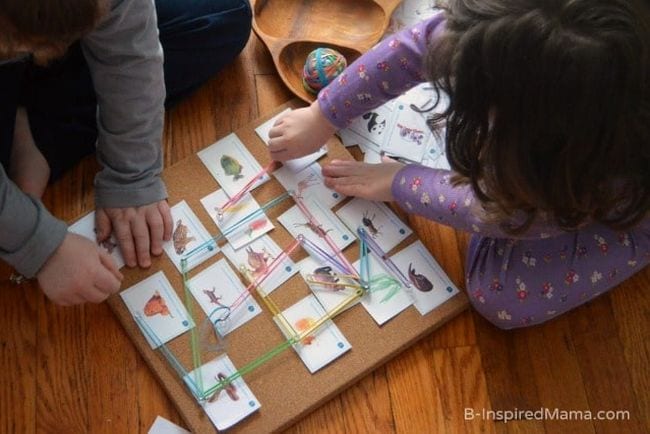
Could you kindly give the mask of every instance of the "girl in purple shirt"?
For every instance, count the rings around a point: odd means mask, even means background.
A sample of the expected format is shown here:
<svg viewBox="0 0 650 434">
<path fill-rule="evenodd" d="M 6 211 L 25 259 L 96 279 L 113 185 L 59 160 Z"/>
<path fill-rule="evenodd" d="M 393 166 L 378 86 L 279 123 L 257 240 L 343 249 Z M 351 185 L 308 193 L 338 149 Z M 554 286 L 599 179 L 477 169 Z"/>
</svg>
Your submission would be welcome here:
<svg viewBox="0 0 650 434">
<path fill-rule="evenodd" d="M 375 166 L 352 161 L 334 161 L 322 169 L 328 186 L 343 194 L 384 201 L 395 201 L 408 211 L 473 234 L 466 262 L 466 286 L 471 302 L 480 313 L 500 328 L 512 328 L 543 323 L 605 292 L 644 268 L 650 259 L 650 7 L 641 0 L 535 0 L 516 2 L 501 0 L 454 0 L 438 15 L 385 40 L 350 65 L 334 82 L 324 89 L 310 107 L 294 111 L 278 121 L 270 133 L 272 158 L 282 161 L 311 153 L 351 120 L 425 80 L 451 97 L 448 110 L 429 120 L 432 129 L 447 121 L 446 150 L 452 171 L 386 161 Z"/>
</svg>

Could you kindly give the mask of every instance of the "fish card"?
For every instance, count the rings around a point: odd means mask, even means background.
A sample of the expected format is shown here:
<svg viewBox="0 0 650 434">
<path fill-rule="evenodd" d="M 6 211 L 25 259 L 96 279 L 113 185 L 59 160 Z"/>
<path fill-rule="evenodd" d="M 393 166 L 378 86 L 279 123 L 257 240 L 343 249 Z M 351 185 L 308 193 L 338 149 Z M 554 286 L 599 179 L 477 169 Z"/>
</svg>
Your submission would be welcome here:
<svg viewBox="0 0 650 434">
<path fill-rule="evenodd" d="M 331 312 L 354 293 L 355 289 L 344 285 L 346 284 L 358 284 L 358 282 L 343 277 L 340 272 L 333 267 L 325 263 L 320 262 L 309 256 L 296 264 L 303 278 L 313 293 L 327 312 Z M 349 304 L 346 309 L 357 304 L 359 300 Z M 321 283 L 314 283 L 309 281 L 315 281 Z"/>
<path fill-rule="evenodd" d="M 229 384 L 208 398 L 203 407 L 207 415 L 218 430 L 225 430 L 259 409 L 261 405 L 247 385 L 242 377 L 238 377 Z M 184 381 L 194 388 L 195 378 L 200 374 L 203 390 L 209 390 L 238 371 L 228 356 L 224 354 L 197 369 L 187 374 Z"/>
<path fill-rule="evenodd" d="M 232 133 L 210 146 L 198 152 L 199 157 L 209 171 L 229 197 L 231 197 L 238 193 L 256 176 L 262 171 L 262 168 L 245 146 L 235 134 Z M 254 188 L 264 183 L 270 179 L 266 173 L 259 181 L 254 184 Z"/>
<path fill-rule="evenodd" d="M 349 245 L 355 240 L 355 236 L 351 233 L 332 211 L 316 202 L 308 201 L 303 201 L 319 225 L 312 224 L 296 204 L 294 206 L 278 217 L 278 221 L 284 226 L 291 235 L 295 238 L 302 234 L 306 238 L 326 252 L 332 252 L 332 248 L 325 242 L 324 234 L 328 235 L 339 250 L 342 250 Z"/>
<path fill-rule="evenodd" d="M 244 195 L 238 202 L 224 210 L 223 216 L 220 221 L 217 215 L 217 209 L 222 207 L 227 202 L 228 198 L 223 190 L 218 190 L 201 199 L 202 204 L 217 226 L 222 232 L 236 224 L 244 218 L 261 209 L 253 197 L 249 194 Z M 259 237 L 272 230 L 274 226 L 265 214 L 261 212 L 258 216 L 252 219 L 230 234 L 225 236 L 235 249 L 239 249 Z"/>
<path fill-rule="evenodd" d="M 222 251 L 228 259 L 240 272 L 243 270 L 254 279 L 259 280 L 266 276 L 261 284 L 259 288 L 266 296 L 285 282 L 299 270 L 289 256 L 284 259 L 271 271 L 269 267 L 277 257 L 281 255 L 283 251 L 270 237 L 265 235 L 252 242 L 245 247 L 235 250 L 229 243 L 222 247 Z"/>
<path fill-rule="evenodd" d="M 319 150 L 311 154 L 291 160 L 283 162 L 283 166 L 293 172 L 299 172 L 306 168 L 327 153 L 327 148 L 324 144 Z M 287 109 L 267 121 L 256 128 L 255 130 L 257 134 L 268 147 L 269 144 L 269 133 L 276 121 L 291 111 L 291 107 Z"/>
<path fill-rule="evenodd" d="M 186 430 L 164 418 L 158 415 L 147 433 L 148 434 L 192 434 Z"/>
<path fill-rule="evenodd" d="M 261 308 L 252 296 L 246 289 L 235 272 L 228 263 L 226 259 L 222 259 L 204 270 L 188 281 L 190 291 L 207 316 L 213 322 L 220 320 L 220 332 L 225 335 L 239 327 L 261 313 Z"/>
<path fill-rule="evenodd" d="M 385 153 L 394 156 L 401 157 L 414 162 L 421 162 L 428 141 L 432 133 L 426 122 L 426 117 L 404 104 L 400 104 L 395 108 L 396 115 L 395 120 L 387 140 L 382 148 Z"/>
<path fill-rule="evenodd" d="M 378 325 L 382 325 L 400 313 L 411 305 L 412 301 L 409 295 L 405 290 L 401 282 L 387 270 L 383 263 L 372 254 L 368 254 L 369 276 L 369 291 L 361 300 L 361 304 L 376 322 Z M 360 272 L 360 266 L 361 260 L 352 265 Z"/>
<path fill-rule="evenodd" d="M 410 228 L 400 220 L 398 216 L 384 203 L 370 201 L 360 198 L 355 198 L 348 203 L 336 212 L 338 216 L 346 225 L 351 230 L 356 233 L 358 227 L 362 226 L 384 252 L 388 252 L 409 236 L 413 232 Z"/>
<path fill-rule="evenodd" d="M 138 317 L 145 324 L 144 328 L 136 321 L 152 349 L 157 348 L 160 343 L 164 344 L 194 327 L 194 323 L 168 280 L 161 270 L 120 293 L 122 299 L 133 317 Z M 158 345 L 149 335 L 154 334 L 158 340 Z"/>
<path fill-rule="evenodd" d="M 355 142 L 361 146 L 364 146 L 379 153 L 388 138 L 394 115 L 392 104 L 385 104 L 354 119 L 347 128 L 347 132 L 343 133 L 346 141 L 351 142 Z M 356 134 L 356 141 L 354 136 Z"/>
<path fill-rule="evenodd" d="M 273 174 L 283 187 L 288 191 L 294 191 L 297 197 L 304 199 L 309 198 L 320 203 L 331 209 L 334 206 L 342 201 L 346 197 L 326 187 L 324 183 L 321 166 L 317 163 L 314 163 L 301 171 L 296 173 L 284 167 L 274 171 Z"/>
<path fill-rule="evenodd" d="M 69 226 L 68 231 L 84 237 L 98 244 L 99 247 L 111 255 L 118 268 L 122 268 L 125 264 L 119 245 L 113 234 L 111 234 L 110 238 L 101 243 L 97 243 L 95 229 L 95 210 L 80 219 L 70 226 Z"/>
<path fill-rule="evenodd" d="M 352 347 L 333 322 L 329 320 L 315 331 L 302 338 L 300 342 L 292 346 L 310 372 L 314 373 L 345 353 Z M 309 295 L 281 313 L 286 323 L 276 315 L 274 319 L 287 338 L 293 336 L 292 328 L 297 335 L 310 329 L 321 318 L 327 314 L 314 295 Z"/>
<path fill-rule="evenodd" d="M 411 294 L 416 308 L 423 316 L 447 300 L 458 292 L 457 288 L 445 273 L 434 258 L 422 243 L 418 240 L 398 253 L 391 257 L 392 260 L 402 273 L 408 278 L 411 283 Z"/>
<path fill-rule="evenodd" d="M 163 248 L 178 270 L 182 273 L 181 260 L 187 256 L 187 271 L 191 269 L 213 256 L 220 250 L 216 243 L 212 243 L 204 248 L 188 256 L 192 250 L 208 242 L 213 238 L 194 213 L 186 202 L 183 200 L 171 208 L 173 224 L 173 229 L 172 240 L 163 244 Z"/>
</svg>

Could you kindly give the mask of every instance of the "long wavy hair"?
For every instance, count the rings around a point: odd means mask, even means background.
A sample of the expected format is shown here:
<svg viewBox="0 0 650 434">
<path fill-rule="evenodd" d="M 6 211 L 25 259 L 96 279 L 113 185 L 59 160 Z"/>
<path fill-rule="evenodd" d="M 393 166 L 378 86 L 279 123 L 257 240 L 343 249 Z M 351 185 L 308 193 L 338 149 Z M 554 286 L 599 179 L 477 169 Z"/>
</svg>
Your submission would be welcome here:
<svg viewBox="0 0 650 434">
<path fill-rule="evenodd" d="M 446 111 L 429 119 L 433 128 L 446 120 L 446 152 L 457 183 L 470 183 L 490 218 L 503 223 L 523 212 L 525 217 L 518 225 L 505 228 L 512 233 L 523 232 L 539 216 L 570 231 L 595 220 L 616 229 L 630 228 L 645 217 L 650 208 L 650 8 L 644 0 L 449 0 L 443 5 L 447 14 L 446 29 L 438 43 L 431 47 L 425 61 L 429 79 L 437 91 L 449 93 L 450 105 Z"/>
</svg>

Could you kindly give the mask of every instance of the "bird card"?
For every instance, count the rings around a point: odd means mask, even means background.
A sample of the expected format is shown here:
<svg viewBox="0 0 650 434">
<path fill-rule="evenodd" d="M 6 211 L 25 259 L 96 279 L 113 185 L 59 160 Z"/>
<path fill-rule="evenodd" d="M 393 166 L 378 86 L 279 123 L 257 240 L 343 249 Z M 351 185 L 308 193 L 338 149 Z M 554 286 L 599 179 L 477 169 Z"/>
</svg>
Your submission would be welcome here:
<svg viewBox="0 0 650 434">
<path fill-rule="evenodd" d="M 232 133 L 208 147 L 198 152 L 199 157 L 209 171 L 230 198 L 238 193 L 252 180 L 262 171 L 262 168 L 245 146 L 235 134 Z M 254 184 L 254 188 L 264 183 L 270 179 L 266 173 L 261 179 Z"/>
<path fill-rule="evenodd" d="M 400 220 L 398 216 L 386 205 L 380 202 L 374 202 L 359 198 L 354 198 L 336 212 L 338 216 L 346 225 L 349 228 L 356 233 L 358 227 L 363 227 L 384 252 L 388 252 L 409 236 L 413 232 L 410 228 Z"/>
<path fill-rule="evenodd" d="M 143 324 L 138 323 L 147 341 L 152 349 L 173 339 L 194 327 L 194 323 L 168 280 L 162 271 L 160 271 L 123 291 L 120 295 L 132 316 L 138 317 Z"/>
<path fill-rule="evenodd" d="M 310 223 L 308 217 L 304 215 L 297 204 L 278 217 L 278 220 L 295 239 L 301 234 L 310 241 L 322 249 L 327 252 L 332 252 L 332 249 L 325 240 L 324 235 L 327 234 L 339 250 L 342 250 L 354 241 L 355 237 L 336 216 L 331 210 L 316 202 L 308 201 L 303 201 L 313 216 L 317 223 Z"/>
<path fill-rule="evenodd" d="M 220 320 L 220 332 L 225 335 L 239 327 L 261 313 L 260 307 L 228 263 L 226 259 L 222 259 L 204 270 L 188 281 L 190 291 L 207 316 L 213 322 Z"/>
<path fill-rule="evenodd" d="M 330 319 L 327 322 L 301 339 L 299 343 L 293 345 L 294 349 L 310 372 L 314 373 L 345 353 L 352 347 L 338 328 Z M 282 319 L 277 315 L 273 318 L 287 338 L 297 334 L 305 333 L 309 330 L 322 318 L 326 316 L 326 312 L 318 301 L 313 295 L 309 295 L 297 303 L 282 312 Z"/>
<path fill-rule="evenodd" d="M 392 260 L 399 269 L 408 279 L 411 283 L 411 294 L 415 307 L 423 316 L 447 300 L 459 291 L 423 244 L 419 240 L 391 257 Z"/>
<path fill-rule="evenodd" d="M 323 204 L 330 209 L 343 200 L 345 196 L 340 194 L 333 190 L 331 190 L 325 186 L 321 167 L 318 163 L 314 163 L 299 172 L 294 172 L 285 167 L 275 170 L 273 174 L 283 187 L 288 191 L 294 191 L 296 197 L 303 199 L 309 198 Z"/>
<path fill-rule="evenodd" d="M 353 120 L 346 130 L 356 136 L 356 141 L 360 146 L 364 146 L 379 153 L 388 138 L 394 114 L 391 104 L 386 104 L 362 115 Z M 347 142 L 354 142 L 354 136 L 343 133 Z"/>
<path fill-rule="evenodd" d="M 80 219 L 69 227 L 68 231 L 84 237 L 96 243 L 95 212 L 93 211 Z M 113 234 L 111 234 L 110 238 L 98 244 L 99 247 L 111 255 L 118 268 L 122 268 L 125 264 L 120 248 Z"/>
<path fill-rule="evenodd" d="M 148 434 L 192 434 L 186 430 L 164 418 L 158 415 L 147 433 Z"/>
<path fill-rule="evenodd" d="M 227 202 L 228 198 L 223 190 L 218 190 L 201 199 L 202 204 L 221 232 L 227 231 L 244 218 L 261 209 L 253 197 L 249 194 L 244 195 L 239 201 L 224 210 L 222 219 L 220 221 L 217 214 L 217 209 L 221 208 Z M 274 226 L 265 214 L 260 212 L 258 216 L 245 223 L 231 233 L 225 236 L 232 245 L 234 249 L 238 249 L 272 230 Z"/>
<path fill-rule="evenodd" d="M 304 280 L 327 312 L 331 312 L 347 299 L 355 292 L 355 288 L 346 285 L 358 284 L 359 283 L 344 276 L 334 266 L 320 262 L 309 256 L 296 264 Z M 357 304 L 358 299 L 347 306 L 346 309 Z"/>
<path fill-rule="evenodd" d="M 194 213 L 186 202 L 183 200 L 171 208 L 173 224 L 173 229 L 172 240 L 163 244 L 163 248 L 178 270 L 182 273 L 181 259 L 186 258 L 188 271 L 216 254 L 220 250 L 215 242 L 209 243 L 213 238 Z M 203 247 L 195 252 L 192 251 L 201 245 Z"/>
<path fill-rule="evenodd" d="M 245 247 L 235 250 L 229 243 L 222 247 L 222 251 L 231 263 L 241 272 L 257 281 L 263 280 L 259 288 L 266 296 L 285 282 L 298 271 L 295 263 L 287 256 L 279 263 L 275 265 L 273 269 L 270 268 L 276 258 L 280 257 L 283 251 L 270 237 L 265 235 L 252 242 Z"/>
<path fill-rule="evenodd" d="M 422 114 L 415 111 L 409 106 L 404 104 L 398 104 L 395 110 L 396 116 L 388 137 L 382 149 L 385 153 L 390 155 L 404 158 L 411 161 L 417 162 L 421 161 L 428 141 L 432 133 L 426 122 L 426 117 Z"/>
<path fill-rule="evenodd" d="M 311 154 L 291 160 L 285 161 L 282 166 L 287 168 L 293 172 L 300 172 L 314 162 L 327 153 L 327 149 L 324 144 L 319 150 Z M 267 121 L 256 128 L 255 131 L 267 146 L 269 145 L 269 133 L 276 121 L 291 111 L 291 107 L 287 109 Z"/>
<path fill-rule="evenodd" d="M 411 305 L 412 301 L 409 295 L 404 289 L 403 284 L 387 270 L 383 263 L 372 254 L 368 254 L 369 276 L 369 291 L 361 298 L 361 304 L 371 316 L 376 321 L 378 325 L 382 325 L 400 313 Z M 360 273 L 360 260 L 353 265 Z"/>
<path fill-rule="evenodd" d="M 249 388 L 241 376 L 231 381 L 228 385 L 217 391 L 207 399 L 202 407 L 212 422 L 219 431 L 227 429 L 240 421 L 260 408 L 260 403 Z M 185 376 L 185 382 L 194 388 L 195 378 L 200 375 L 204 391 L 214 387 L 238 371 L 227 355 L 224 354 L 209 362 Z"/>
</svg>

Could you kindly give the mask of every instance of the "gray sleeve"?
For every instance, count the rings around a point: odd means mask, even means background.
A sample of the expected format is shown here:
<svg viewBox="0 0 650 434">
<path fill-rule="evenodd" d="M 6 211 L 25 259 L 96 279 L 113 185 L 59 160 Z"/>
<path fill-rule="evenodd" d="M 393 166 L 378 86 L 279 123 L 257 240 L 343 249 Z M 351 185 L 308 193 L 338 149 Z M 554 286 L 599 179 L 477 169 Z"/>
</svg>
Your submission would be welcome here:
<svg viewBox="0 0 650 434">
<path fill-rule="evenodd" d="M 143 205 L 159 201 L 167 197 L 166 189 L 160 177 L 163 163 L 162 154 L 162 132 L 163 128 L 165 91 L 163 75 L 163 52 L 158 38 L 157 19 L 153 0 L 113 0 L 112 8 L 96 28 L 82 38 L 81 42 L 91 73 L 98 102 L 98 132 L 97 157 L 102 168 L 95 178 L 96 207 L 127 207 Z"/>
<path fill-rule="evenodd" d="M 26 277 L 34 277 L 46 261 L 63 241 L 67 232 L 66 224 L 52 216 L 41 202 L 23 193 L 6 175 L 4 169 L 0 164 L 0 258 L 11 265 L 20 273 Z"/>
</svg>

